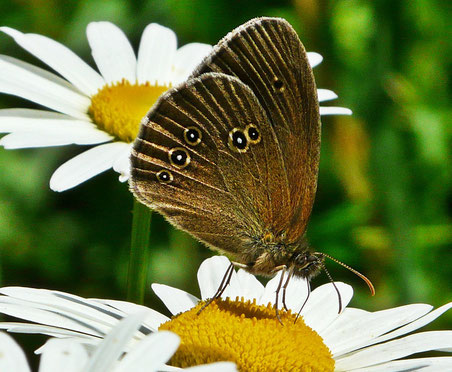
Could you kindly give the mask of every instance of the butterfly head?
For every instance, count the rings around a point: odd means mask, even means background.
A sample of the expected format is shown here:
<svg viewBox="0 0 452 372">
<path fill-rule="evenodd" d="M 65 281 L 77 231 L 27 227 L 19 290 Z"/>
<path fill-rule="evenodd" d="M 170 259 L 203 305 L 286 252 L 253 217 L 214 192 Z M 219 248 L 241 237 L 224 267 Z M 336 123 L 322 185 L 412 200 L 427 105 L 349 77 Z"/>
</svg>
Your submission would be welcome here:
<svg viewBox="0 0 452 372">
<path fill-rule="evenodd" d="M 296 252 L 291 258 L 290 262 L 288 266 L 295 276 L 305 278 L 308 280 L 317 275 L 323 267 L 323 256 L 319 256 L 311 252 L 306 249 L 302 249 L 301 252 Z"/>
</svg>

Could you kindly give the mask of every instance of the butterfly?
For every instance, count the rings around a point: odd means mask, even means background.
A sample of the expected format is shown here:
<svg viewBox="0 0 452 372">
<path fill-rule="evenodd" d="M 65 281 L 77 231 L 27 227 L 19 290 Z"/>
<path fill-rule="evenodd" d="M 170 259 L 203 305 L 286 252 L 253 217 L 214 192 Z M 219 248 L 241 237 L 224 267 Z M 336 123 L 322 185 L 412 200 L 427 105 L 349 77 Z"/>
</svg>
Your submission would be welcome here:
<svg viewBox="0 0 452 372">
<path fill-rule="evenodd" d="M 316 85 L 305 49 L 291 25 L 285 19 L 264 17 L 250 20 L 224 37 L 185 82 L 162 95 L 143 120 L 132 150 L 130 189 L 139 201 L 162 214 L 171 224 L 189 233 L 212 249 L 230 257 L 234 264 L 254 274 L 269 276 L 281 270 L 288 275 L 285 284 L 281 281 L 277 291 L 277 297 L 281 286 L 284 290 L 292 276 L 310 279 L 322 269 L 325 254 L 311 251 L 305 237 L 305 233 L 315 197 L 319 164 L 321 127 Z M 233 270 L 231 266 L 223 282 L 227 283 Z M 224 285 L 216 292 L 218 297 L 224 289 Z"/>
</svg>

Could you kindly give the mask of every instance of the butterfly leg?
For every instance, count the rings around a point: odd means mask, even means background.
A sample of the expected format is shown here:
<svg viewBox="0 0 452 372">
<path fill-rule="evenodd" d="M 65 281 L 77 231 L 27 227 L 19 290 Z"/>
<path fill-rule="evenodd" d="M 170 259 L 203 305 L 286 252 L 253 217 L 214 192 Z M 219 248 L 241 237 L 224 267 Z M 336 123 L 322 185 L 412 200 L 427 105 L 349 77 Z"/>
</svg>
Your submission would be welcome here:
<svg viewBox="0 0 452 372">
<path fill-rule="evenodd" d="M 282 284 L 284 279 L 284 277 L 287 267 L 286 265 L 282 265 L 275 268 L 274 268 L 273 272 L 275 272 L 282 271 L 280 280 L 278 284 L 278 286 L 275 293 L 275 306 L 276 316 L 279 322 L 280 322 L 282 326 L 283 324 L 280 317 L 278 308 L 279 294 L 280 291 L 283 286 Z"/>
<path fill-rule="evenodd" d="M 251 269 L 249 268 L 253 266 L 253 264 L 243 264 L 239 262 L 232 261 L 231 263 L 236 267 L 246 270 Z"/>
<path fill-rule="evenodd" d="M 289 311 L 285 301 L 286 299 L 286 290 L 288 286 L 290 280 L 293 276 L 293 271 L 292 269 L 289 273 L 287 278 L 282 288 L 282 302 L 283 306 L 286 311 Z"/>
<path fill-rule="evenodd" d="M 197 313 L 198 316 L 208 305 L 209 305 L 216 299 L 221 297 L 226 288 L 229 284 L 234 270 L 234 265 L 232 262 L 228 267 L 224 276 L 216 292 L 201 308 Z"/>
</svg>

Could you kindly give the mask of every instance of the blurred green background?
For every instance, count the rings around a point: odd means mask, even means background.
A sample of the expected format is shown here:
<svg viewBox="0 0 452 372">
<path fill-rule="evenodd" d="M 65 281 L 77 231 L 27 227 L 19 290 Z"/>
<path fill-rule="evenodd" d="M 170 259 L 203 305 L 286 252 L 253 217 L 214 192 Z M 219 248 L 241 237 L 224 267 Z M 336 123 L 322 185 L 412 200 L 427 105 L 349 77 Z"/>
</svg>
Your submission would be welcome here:
<svg viewBox="0 0 452 372">
<path fill-rule="evenodd" d="M 68 46 L 94 66 L 84 31 L 90 21 L 109 20 L 121 27 L 137 48 L 143 28 L 149 23 L 156 22 L 176 30 L 180 45 L 196 41 L 214 44 L 229 31 L 253 17 L 265 15 L 283 17 L 291 22 L 308 50 L 321 53 L 325 60 L 315 71 L 318 87 L 333 89 L 340 97 L 330 104 L 348 107 L 355 111 L 352 117 L 324 117 L 320 173 L 317 197 L 307 235 L 313 247 L 331 255 L 364 273 L 373 281 L 378 294 L 372 299 L 365 283 L 334 262 L 326 262 L 334 280 L 348 282 L 356 288 L 352 306 L 375 310 L 415 302 L 425 302 L 437 306 L 451 300 L 452 258 L 451 204 L 452 200 L 450 75 L 451 59 L 450 29 L 446 27 L 452 13 L 447 1 L 315 1 L 226 0 L 182 1 L 85 1 L 41 0 L 21 1 L 3 0 L 0 4 L 0 24 L 52 37 Z M 50 191 L 48 184 L 52 172 L 62 163 L 85 149 L 79 146 L 7 151 L 0 148 L 0 215 L 1 285 L 15 285 L 57 289 L 88 297 L 125 299 L 132 200 L 126 184 L 119 184 L 116 173 L 109 171 L 69 191 L 58 193 Z M 201 261 L 214 254 L 180 231 L 176 231 L 155 213 L 152 220 L 149 281 L 172 285 L 198 295 L 196 272 Z M 7 35 L 0 35 L 0 52 L 42 66 L 40 62 L 21 49 Z M 33 107 L 29 102 L 0 94 L 0 108 Z M 162 311 L 166 311 L 149 289 L 145 304 Z M 328 281 L 324 274 L 313 280 L 314 287 Z M 443 325 L 452 317 L 447 315 L 437 322 Z"/>
</svg>

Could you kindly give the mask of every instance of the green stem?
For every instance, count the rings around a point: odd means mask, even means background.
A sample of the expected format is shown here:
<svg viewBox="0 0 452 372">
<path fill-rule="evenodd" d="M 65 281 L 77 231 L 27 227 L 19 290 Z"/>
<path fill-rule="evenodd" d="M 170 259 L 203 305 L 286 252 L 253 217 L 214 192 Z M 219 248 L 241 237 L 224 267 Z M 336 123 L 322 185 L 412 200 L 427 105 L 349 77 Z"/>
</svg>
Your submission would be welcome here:
<svg viewBox="0 0 452 372">
<path fill-rule="evenodd" d="M 129 263 L 128 277 L 127 300 L 137 304 L 143 304 L 145 291 L 147 287 L 147 276 L 149 264 L 149 259 L 148 250 L 150 238 L 150 232 L 151 210 L 134 199 L 132 228 L 130 258 Z"/>
</svg>

